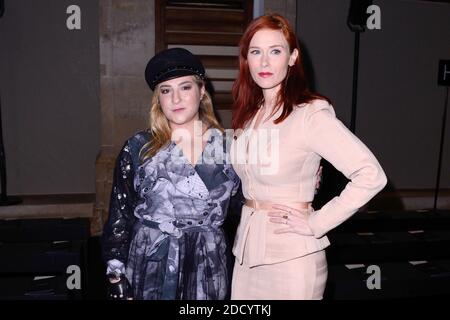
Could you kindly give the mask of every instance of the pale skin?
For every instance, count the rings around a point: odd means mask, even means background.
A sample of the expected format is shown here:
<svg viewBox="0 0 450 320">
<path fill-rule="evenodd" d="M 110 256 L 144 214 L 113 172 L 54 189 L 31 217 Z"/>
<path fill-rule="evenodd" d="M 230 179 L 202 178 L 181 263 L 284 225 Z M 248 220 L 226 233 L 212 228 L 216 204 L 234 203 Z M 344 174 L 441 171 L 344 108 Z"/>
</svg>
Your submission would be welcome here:
<svg viewBox="0 0 450 320">
<path fill-rule="evenodd" d="M 293 66 L 299 54 L 297 48 L 291 52 L 288 44 L 282 32 L 278 30 L 263 29 L 255 33 L 250 42 L 247 59 L 250 72 L 255 83 L 263 90 L 264 98 L 264 104 L 262 108 L 272 111 L 275 105 L 275 98 L 281 86 L 281 82 L 285 79 L 287 72 L 289 66 Z M 259 127 L 258 126 L 264 113 L 260 112 L 258 119 L 256 119 L 255 127 Z M 260 76 L 262 72 L 270 75 Z"/>
<path fill-rule="evenodd" d="M 172 131 L 172 139 L 181 149 L 183 154 L 194 167 L 202 153 L 208 137 L 204 137 L 206 128 L 203 122 L 201 130 L 195 130 L 195 124 L 199 122 L 199 109 L 200 101 L 205 93 L 204 85 L 200 89 L 193 76 L 185 76 L 165 81 L 160 84 L 159 99 L 162 110 L 169 122 L 170 127 Z M 198 139 L 202 139 L 202 143 L 198 143 Z"/>
<path fill-rule="evenodd" d="M 288 68 L 294 65 L 298 57 L 299 53 L 297 49 L 291 51 L 288 43 L 281 30 L 263 29 L 256 32 L 250 42 L 247 57 L 248 64 L 250 72 L 254 81 L 263 90 L 264 100 L 263 111 L 268 110 L 270 115 L 275 106 L 275 99 L 287 74 Z M 310 236 L 314 234 L 308 223 L 308 209 L 297 209 L 280 204 L 272 205 L 273 210 L 267 213 L 272 223 L 279 224 L 284 227 L 273 231 L 278 234 L 283 233 L 297 233 L 301 235 Z M 258 116 L 255 122 L 256 129 L 263 120 L 262 118 L 265 112 L 259 112 Z M 321 178 L 321 167 L 316 175 Z M 311 203 L 304 203 L 304 207 L 308 207 Z M 321 179 L 318 179 L 318 185 Z"/>
</svg>

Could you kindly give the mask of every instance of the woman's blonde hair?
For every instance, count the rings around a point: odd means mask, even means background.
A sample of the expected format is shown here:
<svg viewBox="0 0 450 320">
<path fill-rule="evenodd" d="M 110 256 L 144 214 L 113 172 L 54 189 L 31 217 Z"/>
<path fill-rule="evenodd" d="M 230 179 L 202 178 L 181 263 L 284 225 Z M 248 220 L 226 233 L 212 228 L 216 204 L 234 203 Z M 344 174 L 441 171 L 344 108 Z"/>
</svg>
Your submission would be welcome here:
<svg viewBox="0 0 450 320">
<path fill-rule="evenodd" d="M 140 152 L 140 157 L 142 162 L 153 156 L 163 147 L 171 141 L 171 131 L 168 119 L 166 117 L 163 112 L 159 101 L 160 83 L 154 90 L 151 102 L 149 125 L 151 136 L 150 141 L 144 145 Z M 199 112 L 199 119 L 208 126 L 206 128 L 215 128 L 223 132 L 224 130 L 215 116 L 213 108 L 212 100 L 208 92 L 205 89 L 205 93 L 200 101 Z M 200 89 L 205 86 L 205 82 L 198 76 L 194 75 L 194 80 Z"/>
</svg>

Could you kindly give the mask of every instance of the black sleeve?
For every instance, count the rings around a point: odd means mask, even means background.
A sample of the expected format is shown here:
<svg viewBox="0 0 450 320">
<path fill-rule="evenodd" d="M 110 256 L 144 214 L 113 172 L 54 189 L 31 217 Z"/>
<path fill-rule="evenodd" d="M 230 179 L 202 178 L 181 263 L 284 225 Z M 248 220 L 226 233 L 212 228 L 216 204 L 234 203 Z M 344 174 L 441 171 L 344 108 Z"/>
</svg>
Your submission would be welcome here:
<svg viewBox="0 0 450 320">
<path fill-rule="evenodd" d="M 102 243 L 103 257 L 106 262 L 113 259 L 117 259 L 125 264 L 127 260 L 129 247 L 132 235 L 134 222 L 135 222 L 134 209 L 136 205 L 137 197 L 137 193 L 134 188 L 135 167 L 133 163 L 132 149 L 129 143 L 126 143 L 119 154 L 116 161 L 114 172 L 113 182 L 110 200 L 108 219 L 104 227 L 102 238 Z"/>
<path fill-rule="evenodd" d="M 242 184 L 238 181 L 237 187 L 237 191 L 232 195 L 230 199 L 229 210 L 229 214 L 232 216 L 236 216 L 240 218 L 242 207 L 245 202 L 245 198 L 242 191 Z"/>
<path fill-rule="evenodd" d="M 236 231 L 240 221 L 242 207 L 245 201 L 242 190 L 242 185 L 240 182 L 237 192 L 231 196 L 229 204 L 227 217 L 223 226 L 229 243 L 233 244 L 235 237 Z M 228 248 L 231 250 L 232 245 Z M 231 258 L 231 251 L 229 253 Z M 232 264 L 231 267 L 232 269 Z"/>
</svg>

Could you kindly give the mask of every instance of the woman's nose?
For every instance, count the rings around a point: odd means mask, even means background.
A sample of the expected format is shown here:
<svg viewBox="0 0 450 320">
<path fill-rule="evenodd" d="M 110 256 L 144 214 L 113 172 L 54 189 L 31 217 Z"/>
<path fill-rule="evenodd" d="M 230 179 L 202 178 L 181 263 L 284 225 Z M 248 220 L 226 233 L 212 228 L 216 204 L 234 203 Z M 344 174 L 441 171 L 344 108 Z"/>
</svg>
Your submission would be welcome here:
<svg viewBox="0 0 450 320">
<path fill-rule="evenodd" d="M 172 102 L 175 104 L 180 102 L 180 95 L 178 91 L 179 90 L 174 90 L 173 93 L 172 98 Z"/>
<path fill-rule="evenodd" d="M 265 54 L 263 54 L 261 58 L 261 64 L 263 67 L 267 67 L 269 65 L 268 56 Z"/>
</svg>

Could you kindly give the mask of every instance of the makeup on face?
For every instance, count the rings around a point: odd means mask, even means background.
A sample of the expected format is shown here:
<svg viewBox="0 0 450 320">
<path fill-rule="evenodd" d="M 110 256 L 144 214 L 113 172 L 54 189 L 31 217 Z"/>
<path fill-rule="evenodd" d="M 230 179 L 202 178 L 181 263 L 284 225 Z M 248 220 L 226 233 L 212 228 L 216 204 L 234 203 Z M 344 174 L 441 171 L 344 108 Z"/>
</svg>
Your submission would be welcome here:
<svg viewBox="0 0 450 320">
<path fill-rule="evenodd" d="M 291 53 L 290 50 L 289 45 L 283 34 L 280 30 L 262 29 L 255 33 L 250 42 L 247 57 L 248 66 L 252 77 L 256 84 L 263 89 L 270 89 L 278 86 L 285 78 L 290 63 L 296 53 Z"/>
<path fill-rule="evenodd" d="M 199 87 L 193 76 L 185 76 L 168 80 L 160 84 L 159 89 L 159 99 L 161 106 L 163 112 L 171 124 L 180 125 L 184 125 L 191 122 L 196 119 L 198 119 L 198 114 L 201 96 L 204 89 Z"/>
</svg>

